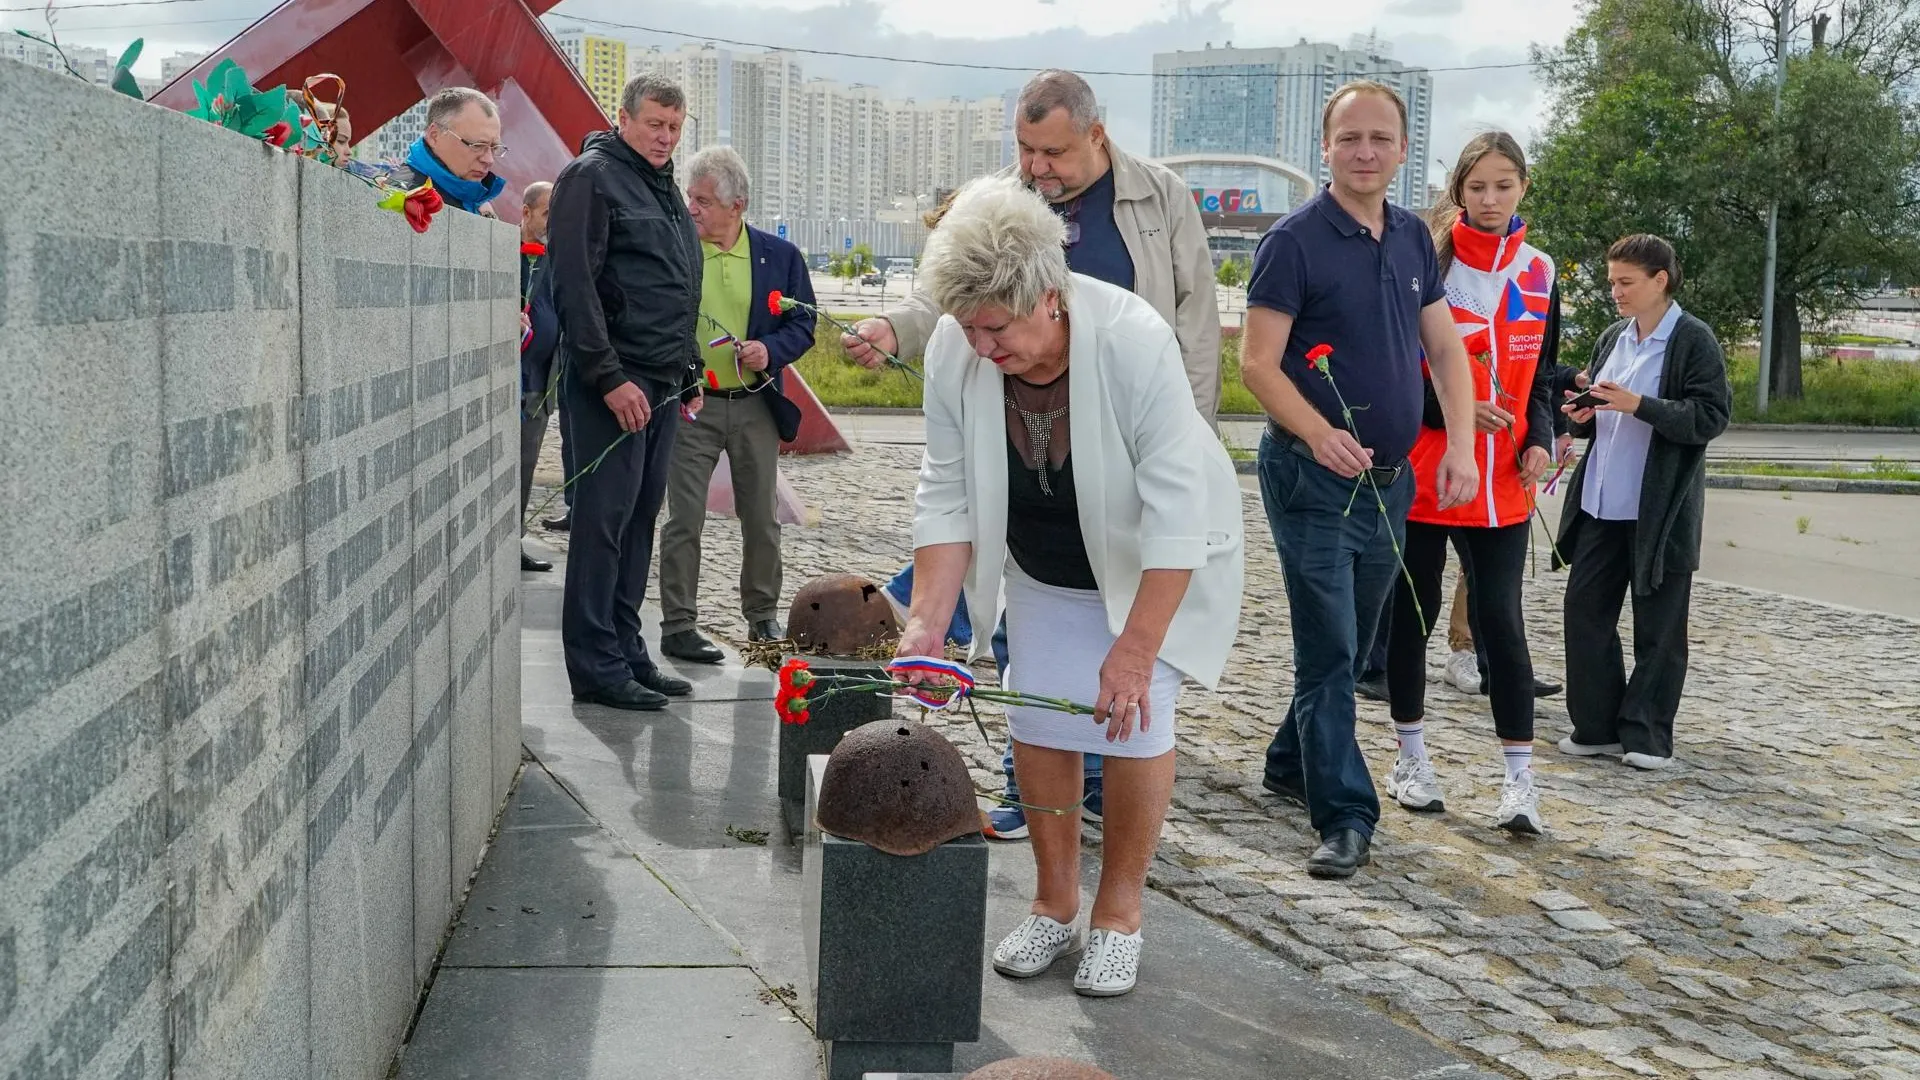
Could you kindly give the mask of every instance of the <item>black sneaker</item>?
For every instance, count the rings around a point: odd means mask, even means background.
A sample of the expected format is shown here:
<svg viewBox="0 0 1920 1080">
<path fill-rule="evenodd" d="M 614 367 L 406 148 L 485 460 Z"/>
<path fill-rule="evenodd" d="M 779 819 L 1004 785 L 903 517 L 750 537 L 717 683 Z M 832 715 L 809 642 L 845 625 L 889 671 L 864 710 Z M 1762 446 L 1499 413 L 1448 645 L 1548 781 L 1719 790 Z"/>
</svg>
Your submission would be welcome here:
<svg viewBox="0 0 1920 1080">
<path fill-rule="evenodd" d="M 1390 695 L 1385 674 L 1381 674 L 1356 680 L 1355 688 L 1357 696 L 1373 701 L 1385 703 L 1390 701 Z"/>
<path fill-rule="evenodd" d="M 557 518 L 551 518 L 543 519 L 541 524 L 550 531 L 557 532 L 569 532 L 571 523 L 571 510 Z"/>
</svg>

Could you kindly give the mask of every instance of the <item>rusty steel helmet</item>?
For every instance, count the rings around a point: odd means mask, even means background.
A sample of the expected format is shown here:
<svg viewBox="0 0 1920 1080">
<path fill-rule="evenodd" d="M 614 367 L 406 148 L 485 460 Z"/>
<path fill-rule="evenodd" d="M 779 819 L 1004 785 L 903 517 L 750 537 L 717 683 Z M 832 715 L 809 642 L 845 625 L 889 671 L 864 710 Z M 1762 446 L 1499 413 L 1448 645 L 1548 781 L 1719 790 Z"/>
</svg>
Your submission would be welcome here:
<svg viewBox="0 0 1920 1080">
<path fill-rule="evenodd" d="M 963 1080 L 1117 1080 L 1111 1074 L 1092 1065 L 1067 1059 L 1048 1057 L 1021 1057 L 1001 1061 L 983 1067 L 967 1075 Z"/>
<path fill-rule="evenodd" d="M 859 841 L 895 856 L 920 855 L 950 840 L 981 831 L 973 784 L 961 755 L 944 737 L 924 725 L 893 718 L 867 723 L 848 732 L 831 752 L 821 781 L 816 816 L 819 828 L 838 837 Z"/>
<path fill-rule="evenodd" d="M 837 656 L 855 656 L 863 649 L 898 639 L 901 630 L 893 609 L 880 587 L 858 575 L 841 573 L 821 576 L 798 589 L 789 612 L 788 635 L 801 650 Z"/>
</svg>

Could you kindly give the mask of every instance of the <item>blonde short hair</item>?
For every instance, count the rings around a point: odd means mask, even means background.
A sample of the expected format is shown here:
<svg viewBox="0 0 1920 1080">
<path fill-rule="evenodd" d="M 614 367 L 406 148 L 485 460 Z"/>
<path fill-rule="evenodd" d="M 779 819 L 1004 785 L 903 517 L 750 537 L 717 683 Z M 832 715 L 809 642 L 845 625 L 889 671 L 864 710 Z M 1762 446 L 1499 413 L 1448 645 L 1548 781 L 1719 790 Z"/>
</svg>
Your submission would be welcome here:
<svg viewBox="0 0 1920 1080">
<path fill-rule="evenodd" d="M 990 306 L 1003 308 L 1017 319 L 1034 313 L 1046 291 L 1056 291 L 1064 302 L 1070 291 L 1071 279 L 1065 258 L 1065 225 L 1043 198 L 1013 177 L 991 177 L 973 180 L 959 190 L 937 228 L 929 236 L 920 266 L 931 298 L 943 313 L 962 315 Z"/>
</svg>

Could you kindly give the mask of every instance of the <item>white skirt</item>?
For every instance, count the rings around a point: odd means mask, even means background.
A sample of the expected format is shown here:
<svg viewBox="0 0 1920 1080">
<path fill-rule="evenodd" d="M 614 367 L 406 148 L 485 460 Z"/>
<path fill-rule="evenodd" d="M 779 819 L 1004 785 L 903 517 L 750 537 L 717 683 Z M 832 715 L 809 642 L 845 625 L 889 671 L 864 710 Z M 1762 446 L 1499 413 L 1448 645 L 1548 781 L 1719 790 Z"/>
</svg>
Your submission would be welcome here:
<svg viewBox="0 0 1920 1080">
<path fill-rule="evenodd" d="M 1109 630 L 1104 603 L 1097 591 L 1062 588 L 1041 583 L 1024 574 L 1009 558 L 1005 578 L 1009 663 L 1005 679 L 1007 688 L 1028 694 L 1065 699 L 1091 706 L 1098 700 L 1100 668 L 1116 639 Z M 1156 659 L 1149 694 L 1149 729 L 1135 730 L 1127 741 L 1107 742 L 1107 727 L 1084 714 L 1073 714 L 1032 706 L 1009 706 L 1006 711 L 1012 738 L 1028 745 L 1120 757 L 1143 758 L 1158 757 L 1174 748 L 1174 715 L 1183 681 L 1180 671 Z"/>
</svg>

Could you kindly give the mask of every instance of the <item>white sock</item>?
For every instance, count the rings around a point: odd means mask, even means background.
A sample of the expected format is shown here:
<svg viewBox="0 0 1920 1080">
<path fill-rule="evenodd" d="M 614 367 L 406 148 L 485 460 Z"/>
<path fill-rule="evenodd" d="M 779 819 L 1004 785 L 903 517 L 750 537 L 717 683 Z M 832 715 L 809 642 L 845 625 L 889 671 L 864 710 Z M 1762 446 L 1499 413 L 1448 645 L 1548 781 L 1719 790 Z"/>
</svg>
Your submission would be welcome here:
<svg viewBox="0 0 1920 1080">
<path fill-rule="evenodd" d="M 1399 756 L 1403 759 L 1425 760 L 1428 755 L 1424 746 L 1424 720 L 1407 724 L 1395 721 L 1394 728 L 1399 748 Z"/>
<path fill-rule="evenodd" d="M 1531 744 L 1519 745 L 1502 745 L 1507 781 L 1514 781 L 1523 773 L 1530 771 L 1533 749 Z"/>
</svg>

